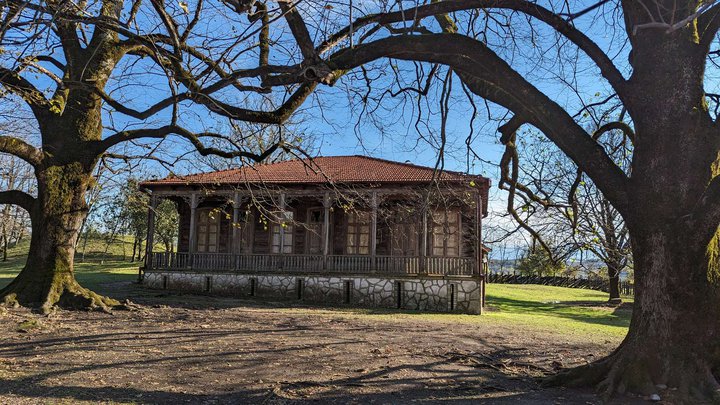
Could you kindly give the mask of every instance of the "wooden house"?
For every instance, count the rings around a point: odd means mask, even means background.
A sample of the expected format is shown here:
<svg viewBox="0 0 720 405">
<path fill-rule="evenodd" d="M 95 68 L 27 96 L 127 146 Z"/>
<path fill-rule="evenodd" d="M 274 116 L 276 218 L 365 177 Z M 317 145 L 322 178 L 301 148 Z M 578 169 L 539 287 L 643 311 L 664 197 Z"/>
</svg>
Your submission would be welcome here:
<svg viewBox="0 0 720 405">
<path fill-rule="evenodd" d="M 149 287 L 191 290 L 238 296 L 262 296 L 318 302 L 479 313 L 484 299 L 484 257 L 481 243 L 482 217 L 486 215 L 489 180 L 483 177 L 361 156 L 332 156 L 240 167 L 236 169 L 146 181 L 140 186 L 151 193 L 147 247 L 153 247 L 154 208 L 160 199 L 170 199 L 176 203 L 180 219 L 177 252 L 147 252 L 143 280 Z"/>
</svg>

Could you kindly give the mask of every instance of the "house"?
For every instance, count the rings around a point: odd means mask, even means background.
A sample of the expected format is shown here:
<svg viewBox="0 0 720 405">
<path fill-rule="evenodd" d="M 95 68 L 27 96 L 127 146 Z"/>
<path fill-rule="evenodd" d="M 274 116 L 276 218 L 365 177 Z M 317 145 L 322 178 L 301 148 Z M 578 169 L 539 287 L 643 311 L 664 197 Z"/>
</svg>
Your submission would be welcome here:
<svg viewBox="0 0 720 405">
<path fill-rule="evenodd" d="M 330 156 L 244 166 L 234 169 L 147 181 L 140 186 L 151 194 L 147 247 L 153 247 L 154 209 L 162 198 L 176 202 L 180 220 L 177 252 L 147 252 L 142 278 L 145 286 L 235 296 L 252 296 L 300 300 L 320 303 L 470 313 L 481 313 L 484 300 L 484 259 L 481 241 L 481 220 L 487 213 L 489 178 L 363 156 Z"/>
</svg>

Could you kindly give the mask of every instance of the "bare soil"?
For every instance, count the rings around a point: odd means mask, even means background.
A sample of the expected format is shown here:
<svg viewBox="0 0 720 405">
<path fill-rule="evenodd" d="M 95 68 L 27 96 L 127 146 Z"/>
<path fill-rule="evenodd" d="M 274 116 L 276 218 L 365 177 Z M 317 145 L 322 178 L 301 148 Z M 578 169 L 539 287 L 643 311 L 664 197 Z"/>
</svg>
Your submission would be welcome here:
<svg viewBox="0 0 720 405">
<path fill-rule="evenodd" d="M 388 403 L 427 402 L 514 404 L 598 404 L 602 401 L 591 391 L 540 387 L 541 378 L 561 368 L 581 364 L 607 354 L 618 342 L 579 342 L 514 326 L 452 322 L 452 317 L 408 317 L 397 311 L 378 314 L 294 305 L 166 293 L 148 290 L 128 283 L 114 283 L 101 291 L 119 297 L 130 297 L 138 306 L 138 310 L 105 313 L 58 311 L 46 317 L 21 309 L 0 309 L 0 403 L 14 404 L 59 403 L 191 403 L 203 404 Z M 630 403 L 626 397 L 618 403 Z"/>
</svg>

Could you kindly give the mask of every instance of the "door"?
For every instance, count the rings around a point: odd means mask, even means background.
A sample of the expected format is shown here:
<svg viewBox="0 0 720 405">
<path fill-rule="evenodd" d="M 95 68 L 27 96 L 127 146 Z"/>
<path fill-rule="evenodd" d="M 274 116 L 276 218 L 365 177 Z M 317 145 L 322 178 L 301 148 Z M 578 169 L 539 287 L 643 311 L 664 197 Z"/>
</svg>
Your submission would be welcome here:
<svg viewBox="0 0 720 405">
<path fill-rule="evenodd" d="M 217 253 L 219 248 L 220 224 L 221 216 L 219 212 L 211 208 L 207 208 L 198 210 L 197 247 L 197 251 L 201 253 Z"/>
<path fill-rule="evenodd" d="M 308 254 L 323 254 L 323 238 L 322 232 L 324 217 L 323 209 L 317 209 L 312 209 L 308 210 L 308 216 L 306 237 L 307 249 Z"/>
</svg>

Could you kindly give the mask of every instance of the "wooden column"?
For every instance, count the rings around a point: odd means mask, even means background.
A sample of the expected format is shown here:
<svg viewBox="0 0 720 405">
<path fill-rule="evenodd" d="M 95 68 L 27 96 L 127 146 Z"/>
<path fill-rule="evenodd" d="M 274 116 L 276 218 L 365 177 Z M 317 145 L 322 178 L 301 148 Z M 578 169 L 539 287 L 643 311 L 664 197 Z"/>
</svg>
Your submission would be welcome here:
<svg viewBox="0 0 720 405">
<path fill-rule="evenodd" d="M 424 274 L 426 269 L 427 261 L 427 246 L 428 236 L 427 232 L 428 228 L 428 220 L 427 216 L 428 206 L 428 201 L 426 197 L 422 207 L 421 230 L 420 265 L 420 273 Z"/>
<path fill-rule="evenodd" d="M 476 256 L 476 268 L 480 290 L 480 314 L 482 314 L 485 303 L 485 276 L 483 266 L 482 232 L 482 225 L 483 205 L 482 196 L 479 188 L 476 194 L 476 235 L 477 239 Z"/>
<path fill-rule="evenodd" d="M 146 242 L 145 269 L 150 269 L 152 264 L 152 256 L 154 240 L 155 222 L 155 214 L 158 203 L 158 199 L 156 195 L 152 194 L 150 199 L 150 203 L 148 209 L 148 218 Z"/>
<path fill-rule="evenodd" d="M 279 245 L 279 254 L 284 254 L 284 245 L 285 227 L 284 227 L 286 203 L 286 193 L 280 193 L 279 200 L 279 204 L 278 202 L 280 213 L 279 234 L 280 238 Z"/>
<path fill-rule="evenodd" d="M 192 193 L 190 199 L 189 203 L 190 209 L 190 223 L 189 246 L 189 253 L 196 253 L 197 249 L 197 207 L 199 204 L 199 199 L 197 193 Z"/>
<path fill-rule="evenodd" d="M 331 202 L 329 192 L 325 192 L 323 199 L 323 204 L 324 212 L 322 232 L 323 248 L 323 269 L 327 269 L 327 263 L 329 252 L 330 218 L 330 214 Z"/>
<path fill-rule="evenodd" d="M 371 195 L 371 218 L 370 241 L 371 270 L 376 270 L 376 255 L 377 233 L 377 211 L 378 207 L 377 196 L 377 192 L 373 191 Z"/>
<path fill-rule="evenodd" d="M 232 243 L 231 252 L 234 254 L 240 254 L 240 243 L 239 239 L 240 233 L 239 222 L 240 216 L 240 212 L 242 201 L 239 192 L 235 192 L 233 196 L 233 206 L 232 229 Z"/>
</svg>

